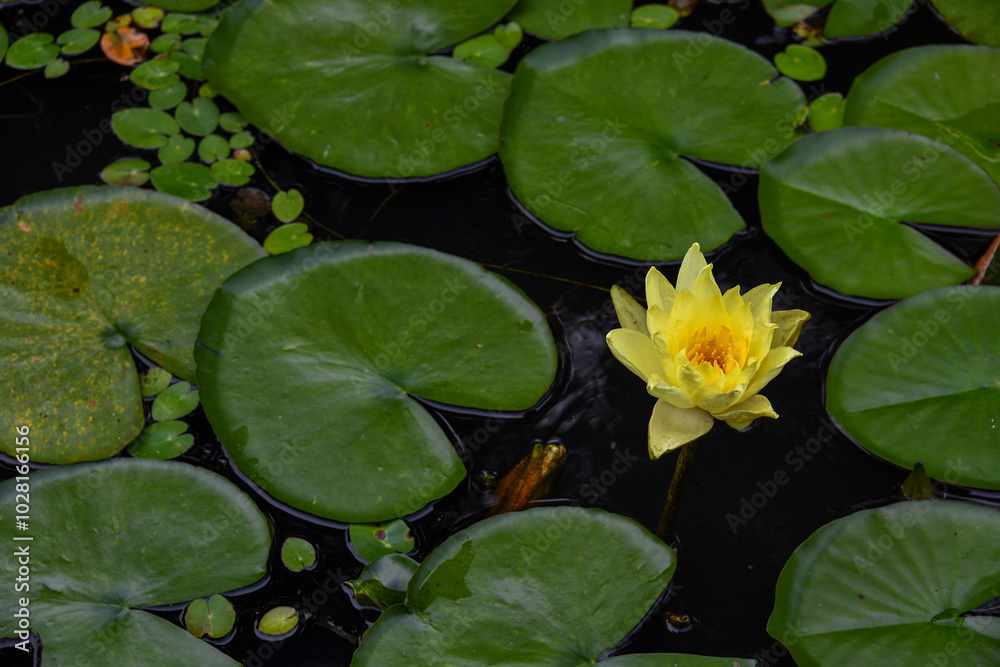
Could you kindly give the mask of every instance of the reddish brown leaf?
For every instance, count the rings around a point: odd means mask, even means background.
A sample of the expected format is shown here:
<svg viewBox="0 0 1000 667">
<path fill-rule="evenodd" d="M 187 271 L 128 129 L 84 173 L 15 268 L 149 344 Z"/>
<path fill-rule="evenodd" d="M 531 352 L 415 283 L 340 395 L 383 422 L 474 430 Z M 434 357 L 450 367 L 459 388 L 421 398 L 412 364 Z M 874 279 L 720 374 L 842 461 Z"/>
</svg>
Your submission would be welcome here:
<svg viewBox="0 0 1000 667">
<path fill-rule="evenodd" d="M 121 26 L 113 33 L 105 33 L 101 39 L 101 46 L 104 53 L 109 60 L 122 65 L 131 66 L 143 61 L 149 46 L 149 39 L 146 34 L 129 26 Z"/>
</svg>

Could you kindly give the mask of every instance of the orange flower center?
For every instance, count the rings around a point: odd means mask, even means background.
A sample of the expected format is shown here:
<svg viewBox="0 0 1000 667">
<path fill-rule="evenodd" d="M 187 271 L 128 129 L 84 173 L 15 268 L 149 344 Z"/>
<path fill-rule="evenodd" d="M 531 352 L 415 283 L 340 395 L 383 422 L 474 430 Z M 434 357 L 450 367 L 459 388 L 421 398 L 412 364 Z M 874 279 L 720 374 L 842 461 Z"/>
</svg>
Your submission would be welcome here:
<svg viewBox="0 0 1000 667">
<path fill-rule="evenodd" d="M 688 360 L 696 366 L 707 362 L 718 368 L 727 374 L 739 364 L 737 347 L 732 334 L 728 327 L 722 326 L 710 335 L 704 325 L 700 330 L 696 330 L 687 340 L 686 353 Z"/>
</svg>

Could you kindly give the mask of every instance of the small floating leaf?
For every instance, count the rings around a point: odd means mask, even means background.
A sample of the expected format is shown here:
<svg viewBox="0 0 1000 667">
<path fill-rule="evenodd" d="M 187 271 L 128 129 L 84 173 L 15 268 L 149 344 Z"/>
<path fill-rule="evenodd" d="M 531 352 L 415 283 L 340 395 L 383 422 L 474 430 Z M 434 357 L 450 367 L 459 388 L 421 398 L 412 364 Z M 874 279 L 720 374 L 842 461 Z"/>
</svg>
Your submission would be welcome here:
<svg viewBox="0 0 1000 667">
<path fill-rule="evenodd" d="M 169 138 L 165 145 L 158 150 L 158 158 L 163 165 L 179 163 L 188 159 L 193 153 L 196 147 L 194 139 L 180 135 L 176 135 Z"/>
<path fill-rule="evenodd" d="M 130 78 L 136 85 L 152 91 L 166 88 L 179 82 L 179 76 L 175 73 L 181 68 L 178 64 L 167 59 L 160 57 L 144 63 L 132 70 Z"/>
<path fill-rule="evenodd" d="M 304 199 L 302 194 L 295 188 L 280 192 L 272 199 L 272 210 L 274 214 L 280 221 L 288 223 L 296 219 L 302 212 L 304 205 Z"/>
<path fill-rule="evenodd" d="M 252 133 L 248 131 L 241 131 L 243 132 L 238 132 L 232 136 L 229 143 L 233 149 L 241 149 L 248 148 L 254 144 L 254 137 Z"/>
<path fill-rule="evenodd" d="M 211 191 L 218 186 L 218 181 L 207 166 L 189 162 L 183 162 L 175 164 L 162 165 L 152 170 L 150 174 L 154 187 L 161 192 L 192 201 L 201 201 L 211 196 Z"/>
<path fill-rule="evenodd" d="M 817 132 L 832 130 L 842 126 L 845 107 L 845 99 L 840 93 L 827 93 L 817 98 L 810 104 L 808 120 L 810 128 Z"/>
<path fill-rule="evenodd" d="M 58 78 L 64 75 L 68 72 L 70 67 L 69 62 L 61 58 L 56 58 L 56 59 L 47 64 L 44 71 L 44 77 L 48 79 Z"/>
<path fill-rule="evenodd" d="M 521 28 L 517 23 L 512 21 L 504 25 L 499 25 L 494 28 L 493 35 L 497 42 L 507 49 L 511 50 L 517 47 L 521 42 L 523 38 L 523 32 Z"/>
<path fill-rule="evenodd" d="M 235 159 L 224 159 L 218 161 L 211 165 L 211 171 L 215 178 L 224 185 L 237 186 L 248 184 L 255 170 L 253 166 L 247 162 Z"/>
<path fill-rule="evenodd" d="M 172 420 L 153 423 L 145 427 L 136 440 L 127 447 L 127 451 L 132 457 L 140 458 L 165 460 L 175 458 L 188 450 L 194 443 L 193 435 L 186 433 L 188 426 L 185 422 Z"/>
<path fill-rule="evenodd" d="M 280 606 L 272 609 L 265 613 L 259 621 L 258 626 L 259 631 L 265 635 L 278 636 L 291 632 L 297 625 L 299 621 L 299 616 L 295 608 L 288 606 Z"/>
<path fill-rule="evenodd" d="M 632 11 L 630 19 L 630 26 L 636 28 L 644 28 L 667 29 L 676 23 L 680 17 L 679 13 L 671 6 L 660 4 L 648 4 L 636 8 Z"/>
<path fill-rule="evenodd" d="M 6 58 L 8 66 L 23 70 L 38 69 L 44 67 L 58 56 L 60 52 L 60 47 L 53 43 L 54 39 L 52 34 L 39 32 L 24 36 L 17 40 L 9 47 Z"/>
<path fill-rule="evenodd" d="M 149 162 L 139 159 L 126 159 L 109 164 L 100 174 L 103 181 L 111 185 L 133 186 L 138 187 L 149 181 L 148 169 L 151 167 Z"/>
<path fill-rule="evenodd" d="M 60 34 L 56 42 L 62 46 L 61 51 L 63 55 L 77 55 L 85 52 L 98 43 L 101 37 L 101 32 L 91 29 L 73 29 Z"/>
<path fill-rule="evenodd" d="M 308 225 L 301 223 L 284 224 L 275 229 L 268 235 L 263 244 L 264 249 L 271 255 L 285 253 L 310 244 L 314 238 L 308 231 Z"/>
<path fill-rule="evenodd" d="M 182 102 L 175 111 L 176 120 L 184 131 L 195 136 L 205 136 L 212 133 L 217 127 L 220 114 L 217 106 L 210 100 L 203 98 L 196 98 L 189 102 Z"/>
<path fill-rule="evenodd" d="M 408 525 L 402 519 L 396 519 L 388 522 L 369 524 L 351 524 L 349 528 L 349 536 L 351 544 L 358 553 L 360 557 L 369 562 L 373 562 L 388 554 L 407 553 L 413 550 L 415 543 Z"/>
<path fill-rule="evenodd" d="M 172 385 L 158 395 L 154 401 L 151 412 L 153 419 L 160 421 L 173 420 L 187 415 L 197 407 L 199 402 L 199 395 L 197 390 L 193 390 L 188 382 L 181 381 Z"/>
<path fill-rule="evenodd" d="M 70 20 L 72 25 L 76 28 L 94 28 L 103 24 L 111 18 L 113 12 L 110 8 L 103 6 L 99 0 L 88 0 L 75 9 L 72 14 Z"/>
<path fill-rule="evenodd" d="M 188 92 L 185 83 L 179 81 L 163 89 L 150 91 L 148 102 L 152 108 L 165 111 L 175 107 L 186 98 Z"/>
<path fill-rule="evenodd" d="M 148 29 L 159 27 L 161 21 L 165 15 L 162 9 L 155 7 L 141 7 L 135 9 L 131 12 L 134 22 L 140 27 Z"/>
<path fill-rule="evenodd" d="M 131 108 L 114 112 L 112 116 L 112 126 L 116 134 L 126 143 L 137 148 L 160 148 L 167 145 L 169 137 L 176 134 L 180 131 L 180 127 L 173 117 L 161 110 L 142 108 Z"/>
<path fill-rule="evenodd" d="M 173 33 L 163 33 L 151 42 L 150 47 L 154 52 L 161 53 L 169 53 L 181 49 L 182 43 L 182 38 L 179 34 Z"/>
<path fill-rule="evenodd" d="M 347 581 L 347 585 L 353 590 L 356 599 L 360 604 L 385 610 L 394 605 L 405 603 L 408 583 L 420 564 L 407 556 L 399 554 L 388 554 L 375 560 L 365 567 L 358 580 Z"/>
<path fill-rule="evenodd" d="M 827 68 L 825 60 L 818 50 L 805 46 L 792 44 L 788 46 L 784 53 L 775 55 L 775 65 L 781 73 L 790 78 L 801 81 L 816 81 L 825 78 Z"/>
<path fill-rule="evenodd" d="M 152 367 L 147 373 L 140 376 L 141 384 L 141 392 L 143 397 L 155 396 L 167 388 L 170 384 L 172 378 L 172 374 L 164 368 L 158 367 Z"/>
<path fill-rule="evenodd" d="M 187 629 L 193 636 L 200 638 L 206 635 L 216 639 L 224 637 L 231 631 L 235 624 L 236 614 L 231 602 L 221 594 L 215 594 L 208 598 L 200 598 L 191 602 L 185 611 L 184 622 Z"/>
<path fill-rule="evenodd" d="M 922 463 L 918 461 L 914 465 L 912 471 L 904 481 L 901 489 L 903 497 L 908 500 L 923 500 L 930 499 L 935 497 L 935 491 L 932 480 L 928 475 Z"/>
<path fill-rule="evenodd" d="M 498 67 L 507 61 L 511 50 L 505 47 L 491 34 L 484 34 L 454 46 L 453 57 L 458 60 L 472 63 L 482 67 L 491 68 Z"/>
<path fill-rule="evenodd" d="M 202 139 L 199 143 L 198 148 L 199 158 L 206 163 L 211 163 L 223 158 L 229 154 L 230 145 L 228 141 L 219 135 L 211 134 Z"/>
<path fill-rule="evenodd" d="M 189 14 L 174 12 L 167 13 L 161 23 L 161 31 L 165 33 L 178 33 L 184 35 L 191 35 L 199 33 L 198 17 L 193 14 Z M 160 2 L 161 5 L 166 3 Z"/>
<path fill-rule="evenodd" d="M 286 568 L 294 572 L 311 569 L 315 564 L 317 559 L 315 547 L 308 541 L 302 538 L 293 536 L 286 539 L 283 543 L 281 549 L 281 559 Z"/>
<path fill-rule="evenodd" d="M 227 112 L 220 115 L 219 120 L 219 125 L 225 132 L 235 133 L 243 130 L 247 123 L 246 119 L 240 114 L 236 112 Z"/>
</svg>

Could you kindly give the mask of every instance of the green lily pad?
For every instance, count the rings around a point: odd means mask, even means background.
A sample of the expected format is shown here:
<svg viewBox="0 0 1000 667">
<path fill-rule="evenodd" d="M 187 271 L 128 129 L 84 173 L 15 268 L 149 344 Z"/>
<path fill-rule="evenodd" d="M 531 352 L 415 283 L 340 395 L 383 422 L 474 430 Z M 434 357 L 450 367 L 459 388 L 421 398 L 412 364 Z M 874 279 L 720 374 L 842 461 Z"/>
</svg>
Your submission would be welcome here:
<svg viewBox="0 0 1000 667">
<path fill-rule="evenodd" d="M 77 55 L 85 52 L 97 44 L 100 39 L 101 34 L 99 31 L 91 29 L 72 29 L 59 35 L 57 42 L 61 47 L 62 54 L 67 55 Z"/>
<path fill-rule="evenodd" d="M 947 23 L 957 30 L 965 39 L 976 44 L 1000 47 L 1000 5 L 994 0 L 933 0 L 933 5 Z"/>
<path fill-rule="evenodd" d="M 187 630 L 194 636 L 200 638 L 206 635 L 217 639 L 225 637 L 235 625 L 236 613 L 230 601 L 222 595 L 216 594 L 208 598 L 200 598 L 191 602 L 185 611 L 184 620 Z"/>
<path fill-rule="evenodd" d="M 196 145 L 194 139 L 179 134 L 169 137 L 166 144 L 158 150 L 157 156 L 161 163 L 165 165 L 180 163 L 185 161 L 194 153 Z"/>
<path fill-rule="evenodd" d="M 763 228 L 788 256 L 807 271 L 814 280 L 846 294 L 882 299 L 903 298 L 935 287 L 958 284 L 972 276 L 975 270 L 905 222 L 980 228 L 1000 228 L 1000 191 L 984 172 L 957 151 L 918 135 L 875 128 L 842 128 L 803 137 L 761 169 L 759 198 Z"/>
<path fill-rule="evenodd" d="M 817 98 L 810 103 L 808 120 L 810 128 L 817 132 L 833 130 L 842 126 L 845 107 L 845 99 L 840 93 L 827 93 Z"/>
<path fill-rule="evenodd" d="M 995 333 L 1000 322 L 1000 287 L 946 287 L 915 296 L 873 317 L 844 342 L 832 361 L 827 382 L 827 409 L 853 438 L 874 454 L 909 469 L 920 460 L 931 478 L 973 487 L 1000 489 L 1000 462 L 996 455 L 1000 439 L 996 406 L 1000 404 L 1000 380 L 996 371 L 1000 360 L 1000 340 Z"/>
<path fill-rule="evenodd" d="M 7 65 L 13 68 L 23 70 L 38 69 L 44 67 L 59 56 L 60 48 L 57 44 L 53 43 L 54 39 L 53 35 L 46 33 L 39 32 L 23 36 L 8 47 L 6 58 Z"/>
<path fill-rule="evenodd" d="M 149 179 L 148 169 L 152 166 L 148 161 L 137 159 L 125 159 L 113 163 L 104 168 L 99 176 L 106 184 L 138 187 L 146 183 Z"/>
<path fill-rule="evenodd" d="M 155 53 L 170 53 L 180 49 L 182 45 L 182 37 L 177 33 L 163 33 L 151 42 L 150 47 Z"/>
<path fill-rule="evenodd" d="M 46 65 L 44 71 L 44 77 L 47 79 L 51 79 L 58 78 L 64 75 L 68 72 L 70 67 L 69 62 L 61 58 L 57 58 Z"/>
<path fill-rule="evenodd" d="M 220 0 L 152 0 L 146 4 L 164 9 L 165 10 L 175 12 L 200 12 L 210 8 L 218 4 Z"/>
<path fill-rule="evenodd" d="M 201 201 L 211 196 L 211 191 L 218 186 L 218 182 L 210 168 L 204 165 L 188 162 L 161 165 L 150 172 L 152 183 L 156 189 L 163 193 L 191 201 Z"/>
<path fill-rule="evenodd" d="M 172 378 L 172 374 L 165 369 L 158 367 L 153 367 L 147 373 L 140 376 L 142 396 L 146 397 L 158 394 L 168 387 Z"/>
<path fill-rule="evenodd" d="M 100 0 L 88 0 L 75 9 L 71 16 L 71 24 L 76 28 L 94 28 L 102 25 L 111 18 L 113 12 L 111 8 L 103 6 Z"/>
<path fill-rule="evenodd" d="M 752 659 L 727 658 L 699 655 L 694 655 L 667 653 L 661 654 L 630 654 L 608 658 L 597 663 L 601 667 L 754 667 L 759 663 Z"/>
<path fill-rule="evenodd" d="M 461 43 L 454 48 L 453 57 L 458 60 L 475 64 L 487 68 L 494 68 L 503 65 L 510 56 L 511 50 L 503 45 L 491 34 L 483 34 Z"/>
<path fill-rule="evenodd" d="M 287 223 L 294 221 L 301 213 L 304 207 L 304 199 L 302 194 L 296 189 L 291 189 L 277 193 L 272 201 L 272 211 L 277 218 L 281 221 Z"/>
<path fill-rule="evenodd" d="M 174 108 L 186 98 L 188 91 L 185 83 L 179 81 L 165 88 L 157 90 L 151 91 L 149 95 L 148 102 L 152 108 L 165 111 Z"/>
<path fill-rule="evenodd" d="M 197 136 L 206 136 L 212 133 L 218 125 L 219 113 L 218 107 L 210 100 L 203 98 L 195 98 L 193 101 L 180 103 L 175 111 L 175 117 L 180 126 L 185 132 Z"/>
<path fill-rule="evenodd" d="M 317 559 L 315 547 L 311 543 L 304 539 L 297 537 L 289 537 L 283 543 L 281 549 L 281 559 L 283 564 L 291 571 L 296 572 L 311 569 L 315 564 Z"/>
<path fill-rule="evenodd" d="M 164 11 L 157 7 L 140 7 L 132 10 L 131 14 L 134 22 L 139 27 L 147 29 L 157 28 L 165 16 Z"/>
<path fill-rule="evenodd" d="M 399 554 L 390 554 L 379 558 L 366 566 L 358 579 L 346 582 L 354 594 L 355 598 L 360 604 L 385 610 L 394 605 L 405 603 L 408 583 L 420 564 L 407 556 Z"/>
<path fill-rule="evenodd" d="M 512 21 L 503 25 L 499 25 L 494 28 L 493 35 L 497 42 L 508 49 L 513 49 L 520 45 L 523 39 L 523 29 L 515 22 Z"/>
<path fill-rule="evenodd" d="M 232 149 L 248 148 L 254 144 L 254 135 L 249 131 L 241 131 L 233 135 L 230 139 L 229 144 Z"/>
<path fill-rule="evenodd" d="M 509 513 L 481 521 L 449 538 L 422 563 L 408 583 L 407 606 L 397 605 L 381 615 L 363 639 L 352 663 L 357 667 L 387 667 L 440 664 L 481 664 L 480 656 L 489 656 L 493 664 L 574 667 L 592 663 L 615 645 L 641 620 L 666 587 L 675 569 L 675 552 L 630 519 L 600 511 L 556 506 Z"/>
<path fill-rule="evenodd" d="M 224 158 L 229 154 L 230 146 L 228 141 L 219 135 L 211 134 L 202 139 L 198 145 L 198 151 L 200 159 L 208 164 Z"/>
<path fill-rule="evenodd" d="M 174 420 L 187 415 L 197 407 L 199 402 L 199 394 L 197 390 L 193 390 L 188 382 L 180 381 L 170 386 L 159 394 L 154 401 L 151 410 L 152 418 L 158 421 Z"/>
<path fill-rule="evenodd" d="M 308 231 L 308 226 L 304 223 L 293 223 L 283 225 L 275 229 L 268 235 L 263 244 L 265 250 L 272 255 L 288 252 L 309 245 L 314 238 Z"/>
<path fill-rule="evenodd" d="M 1000 585 L 1000 571 L 995 567 L 1000 557 L 1000 514 L 994 509 L 951 500 L 910 501 L 859 512 L 824 526 L 798 547 L 782 571 L 777 584 L 775 608 L 768 623 L 768 632 L 788 647 L 797 664 L 806 667 L 822 665 L 909 665 L 918 657 L 919 664 L 992 665 L 1000 653 L 1000 618 L 988 615 L 959 616 L 994 598 Z"/>
<path fill-rule="evenodd" d="M 763 0 L 765 8 L 779 26 L 787 27 L 805 19 L 814 14 L 820 9 L 833 3 L 826 20 L 823 32 L 826 37 L 835 38 L 867 36 L 886 31 L 896 25 L 911 8 L 915 0 Z"/>
<path fill-rule="evenodd" d="M 650 4 L 638 7 L 633 10 L 630 16 L 630 26 L 640 28 L 667 29 L 676 23 L 680 17 L 677 11 L 668 5 L 658 4 Z"/>
<path fill-rule="evenodd" d="M 183 35 L 193 35 L 199 33 L 198 18 L 196 14 L 189 14 L 181 12 L 171 12 L 166 14 L 161 23 L 161 31 L 165 33 L 175 33 Z"/>
<path fill-rule="evenodd" d="M 17 542 L 14 518 L 15 479 L 0 483 L 0 536 L 8 547 L 0 552 L 0 569 L 7 580 L 14 581 L 19 565 L 14 544 L 30 546 L 30 615 L 32 632 L 40 634 L 47 666 L 72 666 L 87 663 L 128 667 L 166 667 L 175 665 L 232 666 L 239 664 L 169 621 L 139 608 L 174 604 L 250 585 L 264 576 L 272 537 L 269 522 L 244 493 L 220 475 L 182 463 L 132 459 L 117 459 L 105 462 L 56 467 L 31 473 L 31 528 L 34 542 Z M 17 624 L 18 598 L 27 595 L 8 586 L 0 590 L 0 623 L 11 636 Z"/>
<path fill-rule="evenodd" d="M 782 74 L 798 81 L 815 81 L 823 79 L 826 75 L 827 68 L 825 59 L 818 51 L 807 46 L 793 44 L 788 46 L 784 53 L 775 55 L 775 65 Z"/>
<path fill-rule="evenodd" d="M 403 177 L 435 175 L 477 162 L 496 152 L 501 112 L 511 76 L 447 57 L 427 55 L 479 34 L 499 20 L 516 0 L 456 0 L 446 3 L 373 4 L 370 0 L 302 0 L 292 3 L 247 0 L 231 8 L 209 42 L 202 65 L 215 91 L 231 100 L 254 125 L 283 142 L 288 148 L 326 166 L 367 177 Z"/>
<path fill-rule="evenodd" d="M 555 229 L 575 233 L 577 241 L 594 250 L 634 259 L 679 260 L 694 241 L 706 250 L 715 249 L 744 227 L 744 222 L 715 182 L 685 158 L 756 168 L 793 140 L 796 113 L 805 103 L 797 84 L 783 77 L 766 84 L 778 74 L 768 61 L 736 44 L 701 33 L 649 30 L 592 31 L 541 47 L 527 56 L 518 67 L 504 114 L 500 155 L 513 193 L 530 212 Z"/>
<path fill-rule="evenodd" d="M 180 82 L 179 77 L 176 73 L 180 68 L 179 64 L 168 59 L 162 58 L 157 58 L 141 64 L 131 71 L 130 78 L 134 84 L 152 91 L 167 88 Z"/>
<path fill-rule="evenodd" d="M 137 439 L 127 447 L 127 451 L 132 457 L 140 458 L 166 460 L 174 458 L 183 454 L 195 443 L 193 435 L 186 433 L 188 425 L 181 421 L 163 421 L 151 424 L 144 429 Z"/>
<path fill-rule="evenodd" d="M 245 161 L 234 159 L 224 159 L 216 162 L 211 165 L 211 172 L 216 179 L 221 183 L 225 185 L 238 186 L 247 184 L 255 171 L 253 165 Z"/>
<path fill-rule="evenodd" d="M 516 21 L 526 32 L 550 39 L 562 39 L 591 29 L 622 27 L 628 26 L 630 14 L 632 10 L 632 0 L 588 0 L 584 1 L 546 0 L 521 0 L 508 15 L 509 20 Z"/>
<path fill-rule="evenodd" d="M 295 608 L 288 606 L 280 606 L 271 609 L 263 615 L 259 621 L 258 626 L 259 631 L 264 635 L 275 636 L 284 635 L 291 632 L 297 625 L 299 621 L 299 615 Z"/>
<path fill-rule="evenodd" d="M 144 108 L 131 108 L 114 112 L 112 116 L 112 126 L 115 132 L 125 143 L 138 148 L 160 148 L 166 145 L 169 137 L 175 135 L 180 131 L 180 127 L 173 117 L 163 111 Z"/>
<path fill-rule="evenodd" d="M 471 262 L 422 248 L 392 243 L 341 242 L 316 244 L 262 260 L 231 278 L 216 294 L 203 318 L 196 355 L 202 404 L 210 422 L 237 467 L 274 498 L 314 515 L 347 522 L 374 522 L 407 515 L 452 490 L 466 473 L 447 436 L 414 396 L 443 403 L 488 410 L 524 410 L 538 401 L 555 378 L 556 350 L 544 315 L 512 285 Z M 261 391 L 260 387 L 281 387 L 280 392 Z"/>
<path fill-rule="evenodd" d="M 264 253 L 256 243 L 228 221 L 200 208 L 153 192 L 124 187 L 82 187 L 32 194 L 0 212 L 0 279 L 6 287 L 0 297 L 0 358 L 4 359 L 5 371 L 0 377 L 0 415 L 6 424 L 46 424 L 32 440 L 34 462 L 62 463 L 105 458 L 119 451 L 142 430 L 143 418 L 139 380 L 128 344 L 180 378 L 194 380 L 192 350 L 200 317 L 213 291 L 234 271 Z M 0 450 L 13 455 L 15 443 L 13 434 L 3 435 Z"/>
<path fill-rule="evenodd" d="M 997 74 L 1000 70 L 1000 49 L 967 45 L 937 45 L 907 49 L 893 54 L 874 64 L 855 80 L 848 95 L 844 119 L 844 125 L 883 127 L 917 133 L 949 145 L 971 159 L 1000 184 L 1000 88 L 997 84 Z"/>
<path fill-rule="evenodd" d="M 384 556 L 394 554 L 404 554 L 413 550 L 415 542 L 408 525 L 400 518 L 386 523 L 362 524 L 351 524 L 349 528 L 349 536 L 351 544 L 361 558 L 369 562 L 374 562 Z"/>
</svg>

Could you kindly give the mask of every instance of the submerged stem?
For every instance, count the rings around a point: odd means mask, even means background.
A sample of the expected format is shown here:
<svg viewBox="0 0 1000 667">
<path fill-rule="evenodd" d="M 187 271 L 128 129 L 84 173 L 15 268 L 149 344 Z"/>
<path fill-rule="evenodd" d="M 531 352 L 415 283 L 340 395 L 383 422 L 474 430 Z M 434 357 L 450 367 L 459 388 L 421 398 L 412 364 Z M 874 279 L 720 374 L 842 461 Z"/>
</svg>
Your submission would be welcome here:
<svg viewBox="0 0 1000 667">
<path fill-rule="evenodd" d="M 678 458 L 658 527 L 657 536 L 668 544 L 676 522 L 677 513 L 683 490 L 683 486 L 688 469 L 693 458 L 694 450 L 697 440 L 682 446 Z"/>
</svg>

